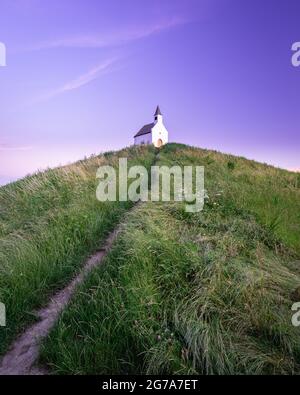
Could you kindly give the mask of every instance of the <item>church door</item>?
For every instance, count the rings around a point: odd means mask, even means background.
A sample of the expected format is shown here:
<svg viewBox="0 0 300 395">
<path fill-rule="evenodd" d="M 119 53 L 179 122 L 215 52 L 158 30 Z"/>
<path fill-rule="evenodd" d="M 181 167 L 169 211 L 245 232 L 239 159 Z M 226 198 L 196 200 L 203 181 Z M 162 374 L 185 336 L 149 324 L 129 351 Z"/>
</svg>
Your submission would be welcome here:
<svg viewBox="0 0 300 395">
<path fill-rule="evenodd" d="M 157 144 L 157 146 L 158 148 L 162 146 L 163 144 L 162 139 L 158 139 Z"/>
</svg>

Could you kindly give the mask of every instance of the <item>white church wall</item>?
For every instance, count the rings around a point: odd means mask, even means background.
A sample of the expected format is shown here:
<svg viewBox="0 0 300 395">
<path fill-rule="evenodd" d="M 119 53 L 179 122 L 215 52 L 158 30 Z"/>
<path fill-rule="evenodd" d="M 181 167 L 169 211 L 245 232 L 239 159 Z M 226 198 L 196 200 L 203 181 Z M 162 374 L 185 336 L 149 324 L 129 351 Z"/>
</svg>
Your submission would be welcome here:
<svg viewBox="0 0 300 395">
<path fill-rule="evenodd" d="M 151 144 L 152 142 L 151 133 L 147 133 L 149 134 L 143 134 L 145 135 L 138 136 L 134 138 L 134 143 L 135 145 L 146 144 Z"/>
<path fill-rule="evenodd" d="M 158 146 L 158 142 L 160 138 L 162 141 L 162 145 L 168 143 L 168 132 L 162 122 L 157 122 L 152 129 L 152 144 L 153 142 L 154 146 Z"/>
</svg>

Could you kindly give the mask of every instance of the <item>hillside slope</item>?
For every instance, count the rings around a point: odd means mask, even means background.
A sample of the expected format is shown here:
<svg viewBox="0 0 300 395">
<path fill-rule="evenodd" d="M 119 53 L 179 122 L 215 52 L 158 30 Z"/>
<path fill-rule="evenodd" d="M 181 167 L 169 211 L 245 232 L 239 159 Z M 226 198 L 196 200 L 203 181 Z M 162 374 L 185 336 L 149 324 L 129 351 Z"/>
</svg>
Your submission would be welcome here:
<svg viewBox="0 0 300 395">
<path fill-rule="evenodd" d="M 104 266 L 93 270 L 61 317 L 45 344 L 42 358 L 56 373 L 170 373 L 233 374 L 300 373 L 300 331 L 291 325 L 291 294 L 300 283 L 300 217 L 299 175 L 244 159 L 176 144 L 169 144 L 160 151 L 158 164 L 204 165 L 206 174 L 205 182 L 208 196 L 203 212 L 187 214 L 182 203 L 144 203 L 127 216 L 127 221 Z"/>
<path fill-rule="evenodd" d="M 46 171 L 0 188 L 0 302 L 5 303 L 7 314 L 7 326 L 0 329 L 0 353 L 3 353 L 14 337 L 36 318 L 34 311 L 48 301 L 50 295 L 69 281 L 80 269 L 86 257 L 97 248 L 132 204 L 128 202 L 99 202 L 96 198 L 96 169 L 102 165 L 117 165 L 119 157 L 127 157 L 129 165 L 141 164 L 148 168 L 153 162 L 155 155 L 154 148 L 150 147 L 133 147 L 116 152 L 112 152 L 82 160 L 72 165 Z"/>
</svg>

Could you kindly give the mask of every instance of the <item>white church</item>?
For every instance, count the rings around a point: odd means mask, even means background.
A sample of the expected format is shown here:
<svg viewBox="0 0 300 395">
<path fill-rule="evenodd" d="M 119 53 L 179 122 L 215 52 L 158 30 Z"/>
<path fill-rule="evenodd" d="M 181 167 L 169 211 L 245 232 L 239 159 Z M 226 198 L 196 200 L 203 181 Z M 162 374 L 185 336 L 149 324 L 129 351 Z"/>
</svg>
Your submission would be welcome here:
<svg viewBox="0 0 300 395">
<path fill-rule="evenodd" d="M 163 116 L 158 105 L 156 111 L 154 115 L 154 122 L 150 124 L 144 125 L 140 130 L 134 137 L 134 145 L 147 144 L 152 144 L 158 148 L 162 146 L 168 142 L 168 132 L 163 123 Z"/>
</svg>

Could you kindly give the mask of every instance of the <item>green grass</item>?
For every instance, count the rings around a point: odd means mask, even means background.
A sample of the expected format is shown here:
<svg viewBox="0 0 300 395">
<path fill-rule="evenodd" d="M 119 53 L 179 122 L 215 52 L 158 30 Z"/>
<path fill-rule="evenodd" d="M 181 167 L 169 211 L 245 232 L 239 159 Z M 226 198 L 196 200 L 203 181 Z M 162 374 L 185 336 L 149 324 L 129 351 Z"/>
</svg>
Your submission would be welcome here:
<svg viewBox="0 0 300 395">
<path fill-rule="evenodd" d="M 300 198 L 299 175 L 244 159 L 176 144 L 168 144 L 159 153 L 159 164 L 205 165 L 206 185 L 208 196 L 203 213 L 187 214 L 182 203 L 143 204 L 127 215 L 124 228 L 102 266 L 93 270 L 78 290 L 70 305 L 63 313 L 44 345 L 41 360 L 49 365 L 55 373 L 88 374 L 114 373 L 229 374 L 287 374 L 300 373 L 300 331 L 291 324 L 291 293 L 300 283 L 299 252 Z"/>
<path fill-rule="evenodd" d="M 247 210 L 254 214 L 258 222 L 272 230 L 276 236 L 282 240 L 287 247 L 291 248 L 300 254 L 300 174 L 280 169 L 243 158 L 224 154 L 214 151 L 200 149 L 177 144 L 170 144 L 165 146 L 160 156 L 163 163 L 186 165 L 200 165 L 205 166 L 205 185 L 212 198 L 226 199 L 235 207 Z"/>
<path fill-rule="evenodd" d="M 80 268 L 89 254 L 98 247 L 109 232 L 131 206 L 131 202 L 99 202 L 96 198 L 96 170 L 101 165 L 117 165 L 118 157 L 127 157 L 129 164 L 140 164 L 149 167 L 154 160 L 155 154 L 153 147 L 131 147 L 131 148 L 92 157 L 74 164 L 37 174 L 0 188 L 0 301 L 6 305 L 7 317 L 7 327 L 0 329 L 0 353 L 4 352 L 13 338 L 35 319 L 33 311 L 46 302 L 54 291 L 62 287 Z"/>
<path fill-rule="evenodd" d="M 276 243 L 271 235 L 246 214 L 234 212 L 230 215 L 224 208 L 208 208 L 201 214 L 186 214 L 182 206 L 169 204 L 144 204 L 129 215 L 125 228 L 103 266 L 93 271 L 78 291 L 72 303 L 62 315 L 57 326 L 48 339 L 43 352 L 43 361 L 47 361 L 55 373 L 87 374 L 148 373 L 152 374 L 177 373 L 223 374 L 244 373 L 288 373 L 299 372 L 300 354 L 299 330 L 291 325 L 290 292 L 299 284 L 300 271 L 292 266 L 292 257 L 276 253 Z"/>
</svg>

